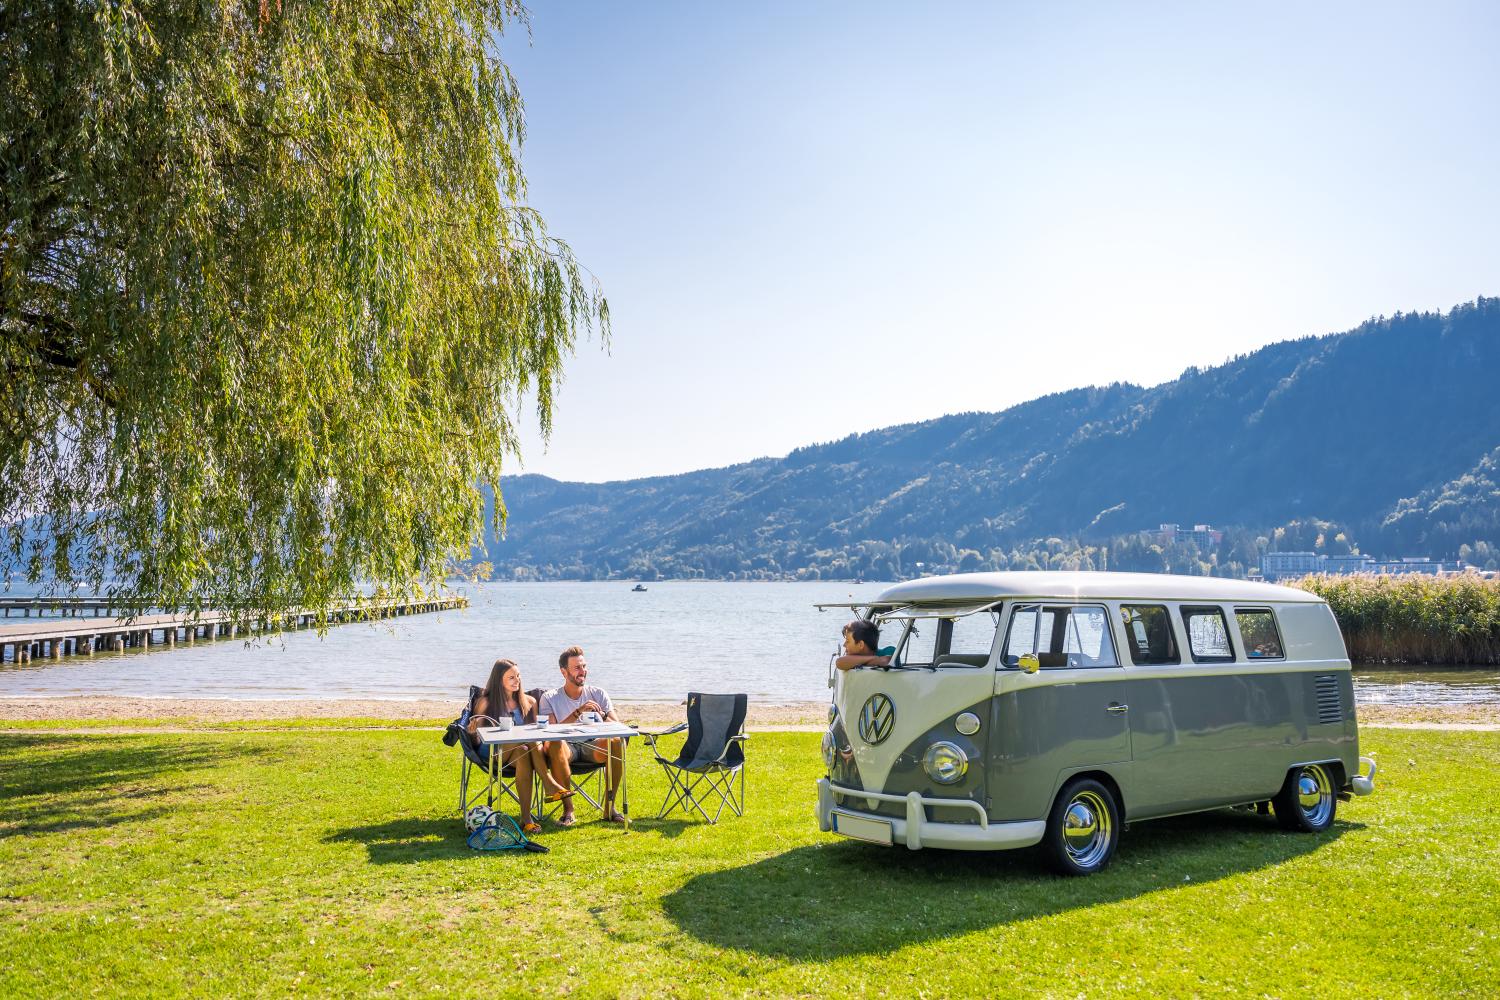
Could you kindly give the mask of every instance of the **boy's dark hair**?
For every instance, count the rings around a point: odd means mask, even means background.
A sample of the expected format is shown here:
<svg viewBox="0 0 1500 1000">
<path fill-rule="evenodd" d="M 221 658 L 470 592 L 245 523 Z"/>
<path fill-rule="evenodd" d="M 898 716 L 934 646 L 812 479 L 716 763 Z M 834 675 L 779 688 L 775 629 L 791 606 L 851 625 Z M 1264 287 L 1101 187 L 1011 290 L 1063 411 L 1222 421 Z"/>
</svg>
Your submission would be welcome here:
<svg viewBox="0 0 1500 1000">
<path fill-rule="evenodd" d="M 854 620 L 844 627 L 843 634 L 851 637 L 856 642 L 862 643 L 870 650 L 872 654 L 877 652 L 879 647 L 879 628 L 872 620 Z"/>
</svg>

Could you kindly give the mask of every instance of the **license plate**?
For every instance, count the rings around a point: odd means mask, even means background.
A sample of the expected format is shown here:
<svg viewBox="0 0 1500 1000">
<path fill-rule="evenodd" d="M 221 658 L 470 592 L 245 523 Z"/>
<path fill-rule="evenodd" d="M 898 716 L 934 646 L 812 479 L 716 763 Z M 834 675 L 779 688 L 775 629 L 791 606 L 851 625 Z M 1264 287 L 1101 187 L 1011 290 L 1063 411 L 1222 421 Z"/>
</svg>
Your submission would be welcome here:
<svg viewBox="0 0 1500 1000">
<path fill-rule="evenodd" d="M 874 820 L 836 812 L 833 815 L 833 830 L 841 835 L 868 842 L 889 846 L 893 845 L 893 825 L 888 821 Z"/>
</svg>

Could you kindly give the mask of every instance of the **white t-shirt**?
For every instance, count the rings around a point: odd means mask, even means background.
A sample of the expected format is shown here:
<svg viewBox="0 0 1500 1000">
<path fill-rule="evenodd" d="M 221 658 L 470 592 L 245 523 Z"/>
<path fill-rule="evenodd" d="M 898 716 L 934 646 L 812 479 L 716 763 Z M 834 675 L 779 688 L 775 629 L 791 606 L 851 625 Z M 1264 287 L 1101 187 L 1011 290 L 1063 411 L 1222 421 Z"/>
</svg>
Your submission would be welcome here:
<svg viewBox="0 0 1500 1000">
<path fill-rule="evenodd" d="M 612 711 L 612 705 L 608 695 L 603 689 L 592 685 L 584 685 L 577 699 L 570 698 L 564 686 L 544 692 L 539 703 L 538 714 L 549 715 L 552 723 L 562 723 L 581 705 L 591 700 L 599 706 L 601 718 Z"/>
</svg>

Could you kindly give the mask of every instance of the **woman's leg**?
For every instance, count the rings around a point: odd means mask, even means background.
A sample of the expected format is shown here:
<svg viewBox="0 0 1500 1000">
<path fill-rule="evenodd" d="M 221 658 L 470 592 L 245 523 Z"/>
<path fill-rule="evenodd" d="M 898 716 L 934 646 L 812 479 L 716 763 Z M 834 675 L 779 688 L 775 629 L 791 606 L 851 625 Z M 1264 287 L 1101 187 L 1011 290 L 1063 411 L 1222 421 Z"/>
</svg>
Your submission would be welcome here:
<svg viewBox="0 0 1500 1000">
<path fill-rule="evenodd" d="M 561 789 L 571 790 L 571 766 L 569 745 L 562 741 L 549 741 L 545 746 L 545 752 L 551 771 L 551 776 Z M 574 806 L 571 794 L 565 794 L 563 798 L 563 814 L 560 819 L 561 825 L 572 826 L 574 819 Z"/>
<path fill-rule="evenodd" d="M 521 825 L 532 823 L 533 766 L 531 756 L 526 746 L 508 748 L 505 761 L 514 768 L 514 784 L 519 802 Z"/>
<path fill-rule="evenodd" d="M 545 748 L 548 744 L 534 743 L 529 745 L 532 766 L 535 772 L 541 775 L 545 794 L 550 797 L 558 793 L 568 792 L 567 788 L 560 784 L 552 772 L 547 753 Z"/>
</svg>

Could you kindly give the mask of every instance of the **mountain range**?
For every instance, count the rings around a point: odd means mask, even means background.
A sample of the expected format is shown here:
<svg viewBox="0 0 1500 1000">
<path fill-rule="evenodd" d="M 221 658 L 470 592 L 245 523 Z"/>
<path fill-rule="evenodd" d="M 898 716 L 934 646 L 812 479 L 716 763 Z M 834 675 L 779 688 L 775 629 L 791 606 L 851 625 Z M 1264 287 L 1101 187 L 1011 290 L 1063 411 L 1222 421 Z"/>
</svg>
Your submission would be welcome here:
<svg viewBox="0 0 1500 1000">
<path fill-rule="evenodd" d="M 719 577 L 723 578 L 898 577 L 936 569 L 1002 568 L 1023 560 L 1074 552 L 1096 569 L 1112 550 L 1119 569 L 1124 543 L 1163 523 L 1208 524 L 1228 531 L 1235 553 L 1194 551 L 1186 571 L 1243 572 L 1259 552 L 1285 541 L 1308 545 L 1306 525 L 1318 525 L 1316 545 L 1390 556 L 1417 554 L 1453 558 L 1461 546 L 1496 546 L 1500 522 L 1500 298 L 1481 298 L 1443 313 L 1406 313 L 1373 319 L 1348 332 L 1276 343 L 1212 368 L 1189 368 L 1176 379 L 1150 388 L 1121 382 L 1052 394 L 996 412 L 970 412 L 871 431 L 770 458 L 676 475 L 594 484 L 529 475 L 504 478 L 501 487 L 509 517 L 505 538 L 486 547 L 497 578 Z"/>
</svg>

